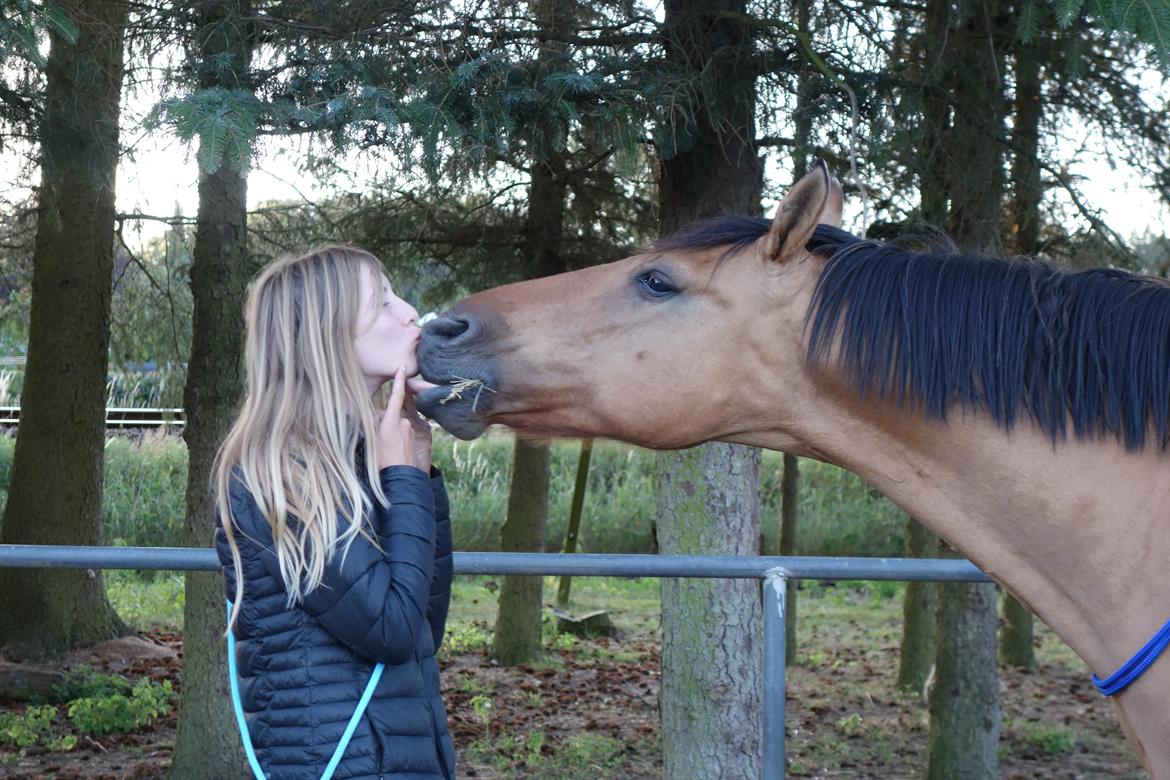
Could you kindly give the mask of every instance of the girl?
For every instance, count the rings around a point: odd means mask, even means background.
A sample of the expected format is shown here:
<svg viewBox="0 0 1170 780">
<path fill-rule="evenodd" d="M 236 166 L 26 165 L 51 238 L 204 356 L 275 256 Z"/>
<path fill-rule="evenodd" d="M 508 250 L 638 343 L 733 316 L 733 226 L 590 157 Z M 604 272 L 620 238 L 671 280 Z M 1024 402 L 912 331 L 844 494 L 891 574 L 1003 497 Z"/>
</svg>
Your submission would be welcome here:
<svg viewBox="0 0 1170 780">
<path fill-rule="evenodd" d="M 431 431 L 414 410 L 415 352 L 420 333 L 415 309 L 394 294 L 378 260 L 366 251 L 332 246 L 298 258 L 275 261 L 251 285 L 246 312 L 247 397 L 219 453 L 214 474 L 218 515 L 216 546 L 225 577 L 242 716 L 258 768 L 269 780 L 320 779 L 342 743 L 333 778 L 454 778 L 454 750 L 441 697 L 435 652 L 443 637 L 452 573 L 450 521 L 442 475 L 431 466 Z M 394 384 L 386 411 L 379 418 L 370 397 L 391 378 Z M 368 684 L 372 691 L 365 710 L 354 716 Z M 357 723 L 347 744 L 341 741 L 352 717 Z"/>
</svg>

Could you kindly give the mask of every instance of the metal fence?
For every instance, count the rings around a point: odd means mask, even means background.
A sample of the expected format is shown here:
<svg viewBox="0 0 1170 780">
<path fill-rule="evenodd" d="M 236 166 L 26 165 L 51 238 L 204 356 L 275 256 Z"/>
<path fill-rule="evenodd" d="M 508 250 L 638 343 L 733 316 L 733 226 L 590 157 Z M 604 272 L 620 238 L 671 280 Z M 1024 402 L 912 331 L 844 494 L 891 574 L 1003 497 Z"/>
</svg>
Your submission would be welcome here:
<svg viewBox="0 0 1170 780">
<path fill-rule="evenodd" d="M 521 553 L 454 553 L 455 574 L 532 575 L 755 579 L 761 581 L 763 606 L 764 661 L 763 678 L 763 780 L 778 780 L 785 775 L 785 639 L 786 589 L 787 580 L 872 580 L 962 582 L 988 582 L 988 578 L 970 562 L 952 559 L 842 558 L 827 557 L 767 557 Z M 21 545 L 0 545 L 0 567 L 57 567 L 104 569 L 219 570 L 218 560 L 211 549 L 185 548 L 83 547 Z"/>
<path fill-rule="evenodd" d="M 185 411 L 182 407 L 176 408 L 106 407 L 106 429 L 145 428 L 156 428 L 179 429 L 185 425 Z M 18 426 L 20 418 L 20 406 L 0 406 L 0 424 Z"/>
</svg>

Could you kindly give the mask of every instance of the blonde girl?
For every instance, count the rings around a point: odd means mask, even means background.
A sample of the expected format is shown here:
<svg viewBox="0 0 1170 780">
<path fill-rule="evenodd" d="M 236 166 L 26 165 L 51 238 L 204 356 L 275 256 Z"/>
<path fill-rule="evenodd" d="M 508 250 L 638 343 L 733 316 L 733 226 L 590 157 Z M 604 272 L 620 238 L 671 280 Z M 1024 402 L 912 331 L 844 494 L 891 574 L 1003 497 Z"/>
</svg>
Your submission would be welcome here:
<svg viewBox="0 0 1170 780">
<path fill-rule="evenodd" d="M 414 392 L 422 387 L 415 354 L 420 333 L 415 309 L 395 294 L 377 258 L 351 247 L 328 247 L 300 257 L 279 260 L 266 267 L 251 285 L 246 311 L 247 398 L 218 455 L 214 476 L 218 516 L 216 546 L 225 578 L 238 687 L 239 714 L 256 773 L 273 780 L 300 778 L 454 778 L 454 752 L 440 691 L 435 652 L 443 636 L 451 577 L 451 541 L 448 502 L 441 474 L 431 466 L 431 430 L 414 409 Z M 387 381 L 394 381 L 389 403 L 380 415 L 372 399 Z"/>
</svg>

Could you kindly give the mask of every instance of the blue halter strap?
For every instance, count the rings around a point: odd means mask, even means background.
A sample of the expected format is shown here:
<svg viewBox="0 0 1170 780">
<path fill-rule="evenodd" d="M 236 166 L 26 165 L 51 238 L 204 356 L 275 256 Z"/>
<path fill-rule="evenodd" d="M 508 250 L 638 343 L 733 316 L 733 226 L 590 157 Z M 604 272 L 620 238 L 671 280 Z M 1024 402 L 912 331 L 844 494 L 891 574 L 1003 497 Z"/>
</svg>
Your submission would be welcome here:
<svg viewBox="0 0 1170 780">
<path fill-rule="evenodd" d="M 236 719 L 248 761 L 257 780 L 267 780 L 256 756 L 250 737 L 240 695 L 236 659 L 234 635 L 229 628 L 227 635 L 227 650 L 231 695 Z M 331 758 L 322 775 L 321 780 L 331 780 L 333 775 L 372 696 L 384 668 L 384 664 L 377 663 L 354 712 Z M 228 619 L 230 625 L 232 605 L 230 599 L 227 603 Z"/>
<path fill-rule="evenodd" d="M 1092 679 L 1095 686 L 1104 696 L 1113 696 L 1126 688 L 1142 675 L 1147 668 L 1154 662 L 1170 643 L 1170 620 L 1146 644 L 1117 671 L 1105 679 L 1100 679 L 1094 672 Z"/>
</svg>

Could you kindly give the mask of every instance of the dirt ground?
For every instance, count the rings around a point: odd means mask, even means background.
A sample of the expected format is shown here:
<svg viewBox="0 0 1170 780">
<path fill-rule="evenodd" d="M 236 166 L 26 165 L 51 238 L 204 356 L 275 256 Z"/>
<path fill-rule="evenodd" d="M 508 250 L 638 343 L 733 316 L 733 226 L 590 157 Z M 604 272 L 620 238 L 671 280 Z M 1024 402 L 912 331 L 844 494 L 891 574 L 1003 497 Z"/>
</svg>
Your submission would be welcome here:
<svg viewBox="0 0 1170 780">
<path fill-rule="evenodd" d="M 663 777 L 657 719 L 659 656 L 656 636 L 631 634 L 619 639 L 581 640 L 538 665 L 504 669 L 493 664 L 482 651 L 455 656 L 444 661 L 444 691 L 458 753 L 460 777 L 483 779 L 518 778 L 619 778 L 626 780 Z M 889 639 L 851 647 L 844 636 L 812 637 L 802 665 L 789 669 L 787 715 L 788 776 L 808 778 L 920 778 L 923 774 L 926 750 L 926 709 L 919 697 L 894 692 L 898 644 Z M 1037 673 L 1002 672 L 1005 729 L 1001 740 L 1002 776 L 1010 780 L 1029 778 L 1145 778 L 1123 739 L 1109 703 L 1097 695 L 1077 663 L 1046 663 Z M 177 718 L 172 714 L 137 732 L 99 739 L 81 738 L 75 750 L 58 754 L 39 747 L 20 753 L 0 747 L 0 777 L 27 780 L 163 778 L 171 756 Z M 99 671 L 171 680 L 177 691 L 181 637 L 155 631 L 143 637 L 156 649 L 142 654 L 122 646 L 73 658 Z M 22 706 L 0 702 L 0 711 L 19 711 Z M 67 724 L 63 711 L 56 722 Z"/>
</svg>

